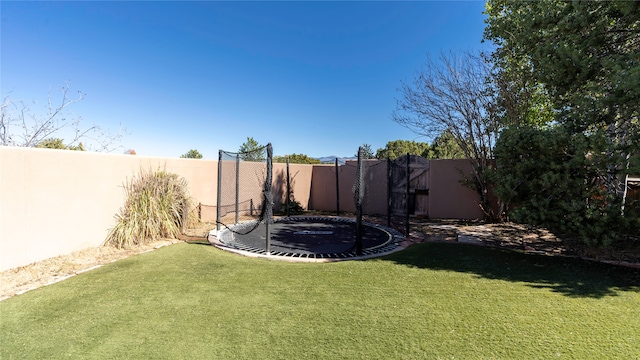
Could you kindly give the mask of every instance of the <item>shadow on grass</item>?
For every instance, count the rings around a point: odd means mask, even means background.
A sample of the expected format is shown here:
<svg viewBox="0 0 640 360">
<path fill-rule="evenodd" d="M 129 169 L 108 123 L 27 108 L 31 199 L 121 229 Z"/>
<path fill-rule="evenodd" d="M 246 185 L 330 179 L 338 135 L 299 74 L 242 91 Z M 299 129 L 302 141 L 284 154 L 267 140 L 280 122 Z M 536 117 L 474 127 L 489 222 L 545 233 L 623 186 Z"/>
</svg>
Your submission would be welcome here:
<svg viewBox="0 0 640 360">
<path fill-rule="evenodd" d="M 435 270 L 445 270 L 475 274 L 479 277 L 516 282 L 523 282 L 534 288 L 547 288 L 570 297 L 580 297 L 601 298 L 607 296 L 616 296 L 619 292 L 626 291 L 640 292 L 640 269 L 617 266 L 578 259 L 529 254 L 487 247 L 452 243 L 422 243 L 380 259 L 412 267 Z"/>
<path fill-rule="evenodd" d="M 211 246 L 211 244 L 208 240 L 207 238 L 203 237 L 202 238 L 194 239 L 190 239 L 185 241 L 185 243 L 195 245 L 204 245 Z"/>
</svg>

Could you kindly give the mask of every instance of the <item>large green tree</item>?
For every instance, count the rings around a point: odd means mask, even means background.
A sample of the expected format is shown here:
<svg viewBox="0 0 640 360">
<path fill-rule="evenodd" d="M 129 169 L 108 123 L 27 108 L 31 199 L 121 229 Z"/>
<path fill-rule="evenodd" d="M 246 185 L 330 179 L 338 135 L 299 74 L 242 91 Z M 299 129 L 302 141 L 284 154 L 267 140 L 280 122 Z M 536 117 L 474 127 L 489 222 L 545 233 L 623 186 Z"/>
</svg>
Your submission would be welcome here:
<svg viewBox="0 0 640 360">
<path fill-rule="evenodd" d="M 605 154 L 609 159 L 605 179 L 608 188 L 618 193 L 622 190 L 620 181 L 631 156 L 636 156 L 640 147 L 639 115 L 640 109 L 640 25 L 640 1 L 561 1 L 557 0 L 525 1 L 489 0 L 485 6 L 488 16 L 484 37 L 498 45 L 492 57 L 503 73 L 528 78 L 527 86 L 538 91 L 538 95 L 543 96 L 550 102 L 556 123 L 567 127 L 568 131 L 602 137 L 608 144 Z"/>
<path fill-rule="evenodd" d="M 407 140 L 396 140 L 394 141 L 389 141 L 384 148 L 379 148 L 376 152 L 375 157 L 379 159 L 384 159 L 388 158 L 393 160 L 400 156 L 408 154 L 412 154 L 421 156 L 427 158 L 431 157 L 429 151 L 430 149 L 429 144 L 424 142 L 419 142 Z"/>
<path fill-rule="evenodd" d="M 437 159 L 465 159 L 466 155 L 450 131 L 445 130 L 433 140 L 431 147 L 431 154 L 432 158 Z"/>
<path fill-rule="evenodd" d="M 636 233 L 638 224 L 620 217 L 625 174 L 640 171 L 635 165 L 640 147 L 640 122 L 640 2 L 624 1 L 560 1 L 556 0 L 524 1 L 488 0 L 486 6 L 488 16 L 485 38 L 494 42 L 497 47 L 490 57 L 502 83 L 494 84 L 501 124 L 512 126 L 501 137 L 496 155 L 498 162 L 498 191 L 503 199 L 526 206 L 527 211 L 514 212 L 517 218 L 526 213 L 529 222 L 549 224 L 561 229 L 573 229 L 585 240 L 607 242 L 608 235 L 602 231 Z M 536 157 L 523 172 L 516 164 Z M 570 153 L 572 160 L 565 159 Z"/>
</svg>

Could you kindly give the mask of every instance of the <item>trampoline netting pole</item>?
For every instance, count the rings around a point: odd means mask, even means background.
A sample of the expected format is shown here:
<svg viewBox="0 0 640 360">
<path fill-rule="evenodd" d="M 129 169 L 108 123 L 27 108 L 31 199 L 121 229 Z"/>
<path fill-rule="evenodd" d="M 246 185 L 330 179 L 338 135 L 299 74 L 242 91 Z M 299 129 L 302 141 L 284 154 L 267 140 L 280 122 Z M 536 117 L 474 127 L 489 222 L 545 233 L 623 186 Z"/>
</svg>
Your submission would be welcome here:
<svg viewBox="0 0 640 360">
<path fill-rule="evenodd" d="M 220 231 L 221 217 L 221 207 L 222 173 L 222 150 L 219 150 L 218 168 L 217 181 L 217 190 L 216 213 L 216 229 L 218 235 Z"/>
<path fill-rule="evenodd" d="M 273 205 L 272 182 L 272 160 L 273 152 L 271 143 L 267 143 L 267 148 L 266 171 L 266 177 L 264 187 L 264 211 L 265 233 L 266 242 L 265 246 L 267 255 L 271 254 L 270 253 L 270 224 L 273 220 L 273 216 L 272 209 Z"/>
<path fill-rule="evenodd" d="M 387 227 L 391 227 L 392 200 L 392 163 L 390 158 L 388 156 L 387 161 Z"/>
<path fill-rule="evenodd" d="M 356 209 L 356 241 L 355 246 L 357 255 L 361 255 L 363 250 L 362 237 L 363 237 L 362 230 L 362 203 L 364 192 L 364 188 L 362 163 L 363 151 L 361 146 L 358 151 L 358 155 L 356 177 L 355 193 Z"/>
<path fill-rule="evenodd" d="M 335 166 L 336 186 L 336 216 L 339 217 L 340 215 L 340 207 L 339 186 L 339 164 L 337 156 L 335 159 Z"/>
<path fill-rule="evenodd" d="M 290 198 L 291 194 L 290 181 L 290 176 L 289 157 L 287 157 L 286 160 L 286 211 L 287 217 L 290 217 Z"/>
<path fill-rule="evenodd" d="M 411 179 L 410 172 L 410 165 L 411 157 L 410 153 L 407 153 L 406 164 L 406 205 L 405 212 L 406 210 L 405 217 L 405 236 L 409 237 L 410 225 L 409 226 L 410 214 L 410 177 Z"/>
<path fill-rule="evenodd" d="M 235 178 L 236 182 L 235 187 L 235 223 L 238 224 L 239 220 L 239 199 L 240 177 L 240 154 L 236 154 L 236 174 Z"/>
</svg>

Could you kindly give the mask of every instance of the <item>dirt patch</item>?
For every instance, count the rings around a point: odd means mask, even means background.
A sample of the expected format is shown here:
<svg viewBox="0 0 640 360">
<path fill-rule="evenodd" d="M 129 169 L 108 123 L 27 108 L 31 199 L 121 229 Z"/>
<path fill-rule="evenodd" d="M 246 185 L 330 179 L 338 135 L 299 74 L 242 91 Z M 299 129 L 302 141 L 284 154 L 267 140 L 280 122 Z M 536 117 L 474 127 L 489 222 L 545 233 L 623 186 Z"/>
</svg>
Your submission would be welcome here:
<svg viewBox="0 0 640 360">
<path fill-rule="evenodd" d="M 435 221 L 430 220 L 426 221 L 417 221 L 411 224 L 416 233 L 422 234 L 423 238 L 419 238 L 414 242 L 427 241 L 443 241 L 468 242 L 520 251 L 551 255 L 558 255 L 581 258 L 634 267 L 640 267 L 640 242 L 635 241 L 630 243 L 614 244 L 605 249 L 599 248 L 589 248 L 581 242 L 574 239 L 559 236 L 546 229 L 512 223 L 502 223 L 488 224 L 480 222 L 448 220 Z"/>
<path fill-rule="evenodd" d="M 210 224 L 202 224 L 197 228 L 187 230 L 180 239 L 163 239 L 130 249 L 118 249 L 108 246 L 87 249 L 37 262 L 24 266 L 0 272 L 0 301 L 40 287 L 52 284 L 103 265 L 137 254 L 152 251 L 161 247 L 188 240 L 205 240 L 209 230 L 214 227 Z"/>
</svg>

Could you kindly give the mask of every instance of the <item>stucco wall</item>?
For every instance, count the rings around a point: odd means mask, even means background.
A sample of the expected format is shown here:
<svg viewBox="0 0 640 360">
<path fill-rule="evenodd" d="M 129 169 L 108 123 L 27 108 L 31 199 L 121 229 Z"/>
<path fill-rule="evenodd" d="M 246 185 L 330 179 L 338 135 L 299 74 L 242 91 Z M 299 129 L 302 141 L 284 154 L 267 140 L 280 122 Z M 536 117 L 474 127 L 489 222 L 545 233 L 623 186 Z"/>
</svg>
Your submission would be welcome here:
<svg viewBox="0 0 640 360">
<path fill-rule="evenodd" d="M 310 194 L 309 207 L 312 209 L 322 211 L 336 211 L 337 204 L 336 203 L 336 174 L 334 165 L 318 165 L 312 167 L 312 180 L 310 188 Z"/>
<path fill-rule="evenodd" d="M 196 204 L 202 203 L 202 221 L 215 222 L 216 217 L 218 162 L 198 159 L 163 158 L 60 150 L 0 147 L 0 271 L 29 264 L 33 262 L 87 248 L 99 246 L 103 243 L 110 228 L 114 226 L 114 216 L 126 200 L 122 184 L 143 170 L 163 169 L 181 176 L 188 180 L 191 196 Z M 467 160 L 431 160 L 429 172 L 428 217 L 473 219 L 482 217 L 476 193 L 460 184 L 460 170 L 467 172 L 471 169 Z M 295 199 L 306 209 L 336 212 L 336 170 L 334 165 L 318 165 L 290 164 L 291 185 Z M 368 189 L 365 205 L 367 213 L 386 214 L 386 162 L 369 161 L 365 177 Z M 340 212 L 355 212 L 353 185 L 356 173 L 356 162 L 351 162 L 338 168 Z M 274 202 L 279 205 L 286 191 L 286 164 L 273 163 Z M 243 189 L 261 196 L 262 188 L 241 184 Z M 223 181 L 235 181 L 232 177 Z"/>
<path fill-rule="evenodd" d="M 291 186 L 294 199 L 300 203 L 304 209 L 309 209 L 309 208 L 313 170 L 313 166 L 306 164 L 289 164 L 290 187 Z M 286 200 L 286 163 L 273 163 L 273 177 L 274 207 Z"/>
<path fill-rule="evenodd" d="M 411 186 L 428 187 L 428 196 L 418 199 L 421 203 L 416 205 L 416 211 L 424 215 L 424 207 L 428 207 L 427 215 L 431 218 L 477 219 L 483 218 L 483 212 L 478 208 L 479 198 L 474 191 L 460 183 L 462 178 L 460 171 L 467 175 L 472 168 L 468 160 L 429 160 L 429 169 L 419 172 L 424 179 L 412 179 Z M 387 214 L 387 175 L 386 161 L 368 160 L 365 177 L 368 198 L 363 202 L 366 214 Z M 311 186 L 310 208 L 316 210 L 336 212 L 336 173 L 334 165 L 318 165 L 313 167 L 313 174 Z M 338 171 L 339 177 L 340 211 L 347 212 L 355 212 L 354 197 L 352 189 L 356 174 L 356 162 L 349 161 L 346 165 L 339 167 Z"/>
<path fill-rule="evenodd" d="M 468 160 L 430 160 L 429 207 L 429 218 L 481 219 L 483 214 L 478 205 L 480 201 L 478 194 L 473 190 L 459 183 L 463 178 L 460 172 L 467 175 L 471 172 L 471 165 Z"/>
<path fill-rule="evenodd" d="M 0 147 L 0 271 L 102 244 L 109 230 L 114 224 L 114 216 L 125 200 L 122 186 L 125 180 L 139 173 L 140 169 L 151 170 L 161 168 L 184 177 L 190 183 L 190 192 L 195 201 L 216 204 L 217 161 L 187 159 L 171 159 L 74 151 L 26 148 Z"/>
</svg>

